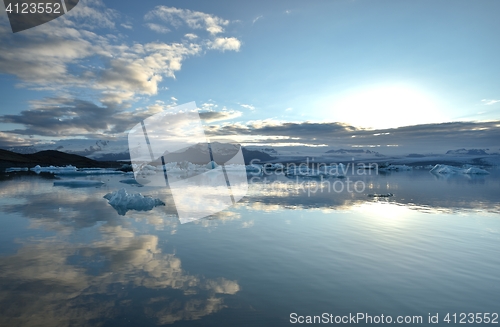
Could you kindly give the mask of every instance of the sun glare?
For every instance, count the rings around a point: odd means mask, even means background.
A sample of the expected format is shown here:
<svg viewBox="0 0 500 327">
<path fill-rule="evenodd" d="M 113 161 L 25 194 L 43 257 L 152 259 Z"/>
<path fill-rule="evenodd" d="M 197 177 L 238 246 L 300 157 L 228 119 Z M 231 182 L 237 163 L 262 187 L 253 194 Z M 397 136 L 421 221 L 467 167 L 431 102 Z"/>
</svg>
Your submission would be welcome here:
<svg viewBox="0 0 500 327">
<path fill-rule="evenodd" d="M 347 93 L 334 103 L 330 108 L 329 112 L 335 114 L 332 118 L 336 121 L 346 123 L 358 127 L 377 129 L 390 128 L 394 128 L 404 126 L 440 122 L 446 120 L 439 107 L 437 101 L 425 93 L 415 88 L 397 85 L 395 86 L 382 86 L 367 88 Z"/>
<path fill-rule="evenodd" d="M 399 224 L 405 221 L 406 216 L 410 213 L 410 209 L 406 207 L 399 205 L 391 203 L 383 202 L 367 202 L 354 208 L 354 210 L 360 212 L 368 217 L 372 218 L 375 222 L 385 224 Z"/>
</svg>

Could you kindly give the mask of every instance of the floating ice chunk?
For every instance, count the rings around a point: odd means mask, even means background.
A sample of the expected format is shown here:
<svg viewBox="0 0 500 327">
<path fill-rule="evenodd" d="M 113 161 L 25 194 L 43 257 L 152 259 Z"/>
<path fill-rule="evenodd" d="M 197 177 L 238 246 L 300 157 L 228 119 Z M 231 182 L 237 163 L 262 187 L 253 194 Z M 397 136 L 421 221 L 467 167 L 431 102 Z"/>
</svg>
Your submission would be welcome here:
<svg viewBox="0 0 500 327">
<path fill-rule="evenodd" d="M 151 210 L 157 206 L 163 206 L 166 204 L 158 199 L 153 198 L 146 196 L 144 196 L 140 193 L 128 194 L 126 190 L 123 187 L 122 189 L 106 194 L 103 198 L 107 199 L 109 204 L 117 211 L 119 215 L 125 215 L 128 210 L 147 211 Z"/>
<path fill-rule="evenodd" d="M 483 169 L 473 166 L 468 165 L 463 168 L 455 167 L 446 165 L 438 164 L 437 163 L 430 171 L 431 173 L 446 174 L 460 174 L 458 173 L 465 174 L 489 174 L 489 172 Z"/>
<path fill-rule="evenodd" d="M 102 168 L 82 168 L 80 171 L 88 175 L 93 175 L 112 174 L 122 174 L 125 172 L 118 170 Z"/>
<path fill-rule="evenodd" d="M 210 161 L 206 166 L 207 169 L 214 169 L 218 167 L 219 165 L 213 161 Z"/>
<path fill-rule="evenodd" d="M 391 197 L 395 195 L 392 193 L 387 193 L 385 194 L 368 194 L 368 197 L 378 198 L 379 197 Z"/>
<path fill-rule="evenodd" d="M 24 171 L 28 171 L 28 168 L 26 167 L 10 167 L 12 168 L 7 168 L 6 167 L 5 172 L 13 172 Z"/>
<path fill-rule="evenodd" d="M 286 170 L 285 175 L 290 175 L 294 176 L 299 175 L 299 176 L 306 175 L 310 174 L 312 171 L 310 168 L 305 165 L 297 165 L 299 166 L 294 166 L 290 167 Z"/>
<path fill-rule="evenodd" d="M 381 171 L 409 171 L 413 169 L 411 166 L 403 165 L 392 165 L 392 164 L 386 167 L 380 168 L 378 169 Z"/>
<path fill-rule="evenodd" d="M 55 166 L 41 167 L 40 165 L 37 165 L 29 170 L 33 171 L 37 173 L 44 172 L 50 172 L 54 173 L 56 172 L 60 173 L 69 172 L 74 172 L 78 170 L 75 166 L 69 165 L 62 167 Z"/>
<path fill-rule="evenodd" d="M 86 180 L 68 179 L 64 179 L 62 180 L 54 181 L 54 186 L 58 186 L 79 187 L 89 187 L 100 186 L 104 185 L 104 182 L 95 180 Z"/>
<path fill-rule="evenodd" d="M 277 170 L 285 168 L 283 167 L 285 166 L 281 163 L 265 163 L 263 166 L 264 169 L 267 170 Z"/>
<path fill-rule="evenodd" d="M 431 173 L 446 174 L 454 174 L 459 173 L 461 169 L 460 168 L 447 165 L 440 164 L 436 164 L 430 171 Z"/>
<path fill-rule="evenodd" d="M 483 169 L 476 167 L 471 167 L 466 169 L 462 172 L 465 174 L 489 174 L 489 172 Z"/>
</svg>

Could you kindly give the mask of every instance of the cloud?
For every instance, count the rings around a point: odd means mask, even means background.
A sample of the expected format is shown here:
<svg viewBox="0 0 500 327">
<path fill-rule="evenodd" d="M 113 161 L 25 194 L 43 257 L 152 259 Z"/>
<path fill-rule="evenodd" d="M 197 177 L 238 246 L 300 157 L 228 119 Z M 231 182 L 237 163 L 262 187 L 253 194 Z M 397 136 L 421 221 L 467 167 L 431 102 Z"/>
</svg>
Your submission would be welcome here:
<svg viewBox="0 0 500 327">
<path fill-rule="evenodd" d="M 254 19 L 253 18 L 252 24 L 255 24 L 259 19 L 263 18 L 263 15 L 261 15 L 259 16 Z"/>
<path fill-rule="evenodd" d="M 36 135 L 57 137 L 82 136 L 104 138 L 123 133 L 138 122 L 152 115 L 168 108 L 168 105 L 156 104 L 130 111 L 126 111 L 122 107 L 115 105 L 110 105 L 99 106 L 92 102 L 84 100 L 68 98 L 46 98 L 45 100 L 31 101 L 31 109 L 22 111 L 18 114 L 9 114 L 0 116 L 0 122 L 24 125 L 25 129 L 18 129 L 11 131 L 11 135 L 17 134 L 28 135 Z M 6 140 L 0 138 L 0 142 L 3 141 L 7 144 L 13 144 L 13 137 Z M 16 143 L 22 143 L 18 138 Z"/>
<path fill-rule="evenodd" d="M 114 28 L 116 19 L 120 17 L 119 13 L 115 10 L 106 7 L 104 3 L 100 0 L 81 0 L 78 5 L 64 16 L 66 24 L 73 27 L 93 29 L 100 28 Z"/>
<path fill-rule="evenodd" d="M 205 110 L 213 111 L 213 109 L 218 107 L 218 105 L 214 103 L 210 102 L 206 102 L 208 103 L 202 103 L 200 107 Z"/>
<path fill-rule="evenodd" d="M 22 86 L 56 91 L 65 90 L 73 91 L 75 87 L 89 89 L 100 93 L 100 101 L 120 103 L 126 101 L 133 100 L 135 94 L 153 95 L 158 92 L 158 83 L 162 81 L 164 76 L 175 78 L 175 72 L 181 69 L 182 61 L 189 56 L 195 55 L 201 52 L 201 46 L 193 43 L 159 43 L 135 44 L 131 46 L 116 43 L 112 38 L 100 36 L 82 30 L 78 31 L 67 27 L 54 29 L 37 28 L 33 33 L 28 33 L 15 37 L 9 34 L 0 36 L 0 72 L 15 75 L 22 81 Z M 87 66 L 81 64 L 85 58 L 99 63 Z"/>
<path fill-rule="evenodd" d="M 483 102 L 483 105 L 492 105 L 496 103 L 500 102 L 500 100 L 490 99 L 482 99 L 481 102 Z"/>
<path fill-rule="evenodd" d="M 244 104 L 240 104 L 241 107 L 251 110 L 255 110 L 255 107 L 252 105 Z"/>
<path fill-rule="evenodd" d="M 161 7 L 147 15 L 169 15 L 194 28 L 203 28 L 210 32 L 209 38 L 198 40 L 196 35 L 189 33 L 178 42 L 166 43 L 161 42 L 141 43 L 126 42 L 124 36 L 115 32 L 106 34 L 98 34 L 92 30 L 99 28 L 114 29 L 117 24 L 125 28 L 131 28 L 131 24 L 119 24 L 120 15 L 116 11 L 106 8 L 100 0 L 83 0 L 65 16 L 19 34 L 14 35 L 8 28 L 6 19 L 2 18 L 4 24 L 0 24 L 0 72 L 16 76 L 21 81 L 17 86 L 38 90 L 77 94 L 79 89 L 87 90 L 95 98 L 108 106 L 137 100 L 137 96 L 150 96 L 158 93 L 159 85 L 165 78 L 175 78 L 175 73 L 180 70 L 186 58 L 202 54 L 206 49 L 227 50 L 239 50 L 240 42 L 234 38 L 213 40 L 213 35 L 223 31 L 222 27 L 228 24 L 227 20 L 204 13 L 178 9 L 172 10 Z M 166 32 L 167 26 L 148 21 L 147 26 L 159 32 Z"/>
<path fill-rule="evenodd" d="M 127 24 L 123 23 L 119 25 L 123 26 L 121 27 L 131 30 L 133 29 L 133 27 L 131 24 Z"/>
<path fill-rule="evenodd" d="M 484 122 L 457 122 L 409 126 L 387 129 L 371 130 L 354 127 L 346 124 L 333 122 L 329 123 L 311 122 L 282 122 L 271 120 L 259 120 L 248 122 L 244 124 L 238 123 L 207 126 L 207 132 L 208 136 L 238 136 L 241 143 L 256 144 L 271 143 L 277 145 L 317 145 L 324 144 L 335 147 L 362 147 L 399 145 L 398 151 L 423 151 L 427 153 L 431 151 L 444 151 L 455 148 L 490 147 L 494 148 L 500 138 L 500 121 Z"/>
<path fill-rule="evenodd" d="M 170 32 L 170 29 L 162 25 L 153 23 L 147 23 L 146 26 L 153 31 L 164 34 Z"/>
<path fill-rule="evenodd" d="M 223 52 L 227 50 L 232 51 L 239 51 L 240 47 L 241 47 L 241 43 L 237 38 L 231 37 L 225 37 L 223 38 L 217 38 L 213 41 L 209 43 L 209 48 L 223 51 Z"/>
<path fill-rule="evenodd" d="M 241 112 L 232 110 L 227 110 L 229 111 L 222 111 L 218 112 L 212 111 L 204 112 L 200 112 L 200 118 L 206 121 L 207 122 L 213 122 L 217 121 L 233 119 L 241 116 L 242 114 Z"/>
<path fill-rule="evenodd" d="M 191 29 L 203 29 L 213 35 L 224 32 L 223 26 L 229 25 L 229 21 L 213 15 L 197 11 L 193 11 L 186 9 L 179 9 L 174 7 L 158 6 L 156 8 L 145 15 L 145 20 L 151 20 L 157 18 L 177 28 L 186 23 Z"/>
<path fill-rule="evenodd" d="M 174 97 L 171 97 L 171 100 L 174 101 L 178 101 L 178 99 Z"/>
<path fill-rule="evenodd" d="M 193 40 L 199 37 L 195 34 L 191 33 L 188 33 L 184 35 L 185 37 L 191 40 Z"/>
<path fill-rule="evenodd" d="M 36 139 L 27 140 L 18 136 L 18 135 L 7 132 L 1 132 L 0 130 L 0 146 L 6 148 L 4 147 L 23 146 L 28 146 L 37 141 Z"/>
</svg>

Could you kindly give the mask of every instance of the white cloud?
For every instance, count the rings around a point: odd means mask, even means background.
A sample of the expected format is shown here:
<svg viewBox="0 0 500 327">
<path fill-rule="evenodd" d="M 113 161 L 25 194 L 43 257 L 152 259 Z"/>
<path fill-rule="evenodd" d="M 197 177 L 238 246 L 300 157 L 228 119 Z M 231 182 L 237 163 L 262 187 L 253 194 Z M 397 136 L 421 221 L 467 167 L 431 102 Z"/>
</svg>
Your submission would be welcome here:
<svg viewBox="0 0 500 327">
<path fill-rule="evenodd" d="M 294 109 L 290 107 L 285 110 L 286 111 L 291 111 Z"/>
<path fill-rule="evenodd" d="M 54 92 L 55 96 L 48 97 L 61 101 L 50 106 L 57 113 L 40 123 L 31 121 L 25 117 L 38 117 L 41 110 L 35 106 L 22 110 L 23 114 L 18 117 L 4 115 L 3 119 L 19 121 L 25 128 L 14 131 L 8 135 L 0 135 L 3 144 L 16 144 L 25 143 L 25 139 L 11 138 L 10 134 L 39 135 L 57 135 L 61 137 L 117 133 L 135 117 L 127 115 L 126 109 L 130 107 L 130 103 L 157 94 L 160 89 L 167 90 L 166 86 L 159 87 L 159 83 L 166 78 L 175 78 L 175 74 L 180 70 L 185 59 L 201 54 L 210 49 L 238 51 L 241 45 L 240 41 L 233 37 L 215 37 L 230 22 L 212 15 L 193 11 L 177 9 L 170 13 L 174 19 L 193 28 L 204 29 L 210 34 L 203 39 L 192 33 L 185 34 L 178 42 L 164 43 L 159 41 L 150 43 L 128 42 L 123 35 L 114 30 L 117 25 L 129 30 L 133 27 L 127 22 L 121 24 L 118 13 L 107 9 L 100 0 L 81 0 L 78 5 L 65 16 L 15 35 L 11 32 L 6 16 L 0 15 L 0 73 L 14 75 L 19 80 L 18 87 Z M 65 128 L 56 124 L 58 119 L 72 114 L 71 107 L 81 102 L 73 96 L 82 92 L 90 98 L 96 99 L 97 112 L 109 108 L 106 113 L 108 126 L 85 125 L 85 121 L 71 117 L 72 124 L 66 124 Z M 97 27 L 113 29 L 107 34 L 99 34 L 92 30 Z M 165 24 L 161 25 L 154 22 L 147 22 L 149 28 L 165 28 Z M 159 13 L 165 14 L 161 9 L 167 7 L 159 7 Z M 156 11 L 147 15 L 157 15 Z M 56 126 L 49 127 L 52 121 Z M 95 17 L 88 18 L 95 12 Z"/>
<path fill-rule="evenodd" d="M 285 14 L 290 14 L 291 12 L 291 10 L 285 10 Z"/>
<path fill-rule="evenodd" d="M 212 111 L 213 109 L 218 107 L 219 106 L 214 103 L 207 102 L 207 103 L 200 104 L 202 105 L 200 106 L 202 109 Z"/>
<path fill-rule="evenodd" d="M 252 105 L 244 104 L 240 104 L 241 107 L 251 110 L 255 110 L 255 107 Z"/>
<path fill-rule="evenodd" d="M 233 37 L 223 37 L 225 38 L 219 37 L 221 38 L 217 38 L 213 41 L 211 41 L 209 46 L 211 49 L 215 49 L 223 51 L 239 51 L 240 47 L 241 47 L 241 43 L 237 38 Z"/>
<path fill-rule="evenodd" d="M 115 28 L 115 20 L 120 16 L 117 11 L 106 7 L 104 3 L 100 0 L 81 0 L 75 8 L 68 12 L 63 19 L 68 26 L 72 26 L 80 28 L 86 28 L 90 29 L 101 28 Z"/>
<path fill-rule="evenodd" d="M 178 99 L 174 97 L 171 97 L 171 100 L 176 101 L 178 101 Z"/>
<path fill-rule="evenodd" d="M 164 34 L 170 32 L 170 29 L 162 25 L 153 23 L 147 23 L 146 26 L 153 31 Z"/>
<path fill-rule="evenodd" d="M 481 102 L 483 102 L 483 105 L 492 105 L 496 103 L 500 102 L 500 100 L 490 99 L 482 99 Z"/>
<path fill-rule="evenodd" d="M 241 116 L 243 114 L 239 111 L 231 110 L 224 110 L 218 112 L 214 111 L 200 112 L 200 118 L 206 121 L 207 122 L 211 122 L 227 120 L 237 118 Z"/>
<path fill-rule="evenodd" d="M 253 24 L 259 20 L 259 19 L 263 18 L 263 15 L 261 15 L 259 16 L 254 19 L 253 18 L 252 24 Z"/>
<path fill-rule="evenodd" d="M 31 144 L 31 143 L 36 140 L 27 140 L 18 136 L 18 135 L 13 134 L 6 132 L 1 132 L 0 130 L 0 145 L 4 147 L 7 146 L 26 146 Z"/>
<path fill-rule="evenodd" d="M 156 8 L 145 15 L 145 20 L 151 20 L 155 18 L 159 18 L 165 22 L 169 23 L 175 27 L 179 27 L 185 23 L 191 28 L 196 29 L 204 29 L 213 35 L 224 32 L 223 26 L 229 25 L 229 21 L 218 17 L 217 16 L 197 11 L 193 11 L 186 9 L 179 9 L 174 7 L 158 6 Z"/>
<path fill-rule="evenodd" d="M 191 40 L 193 40 L 199 37 L 195 34 L 191 33 L 187 33 L 186 35 L 185 33 L 185 37 Z"/>
</svg>

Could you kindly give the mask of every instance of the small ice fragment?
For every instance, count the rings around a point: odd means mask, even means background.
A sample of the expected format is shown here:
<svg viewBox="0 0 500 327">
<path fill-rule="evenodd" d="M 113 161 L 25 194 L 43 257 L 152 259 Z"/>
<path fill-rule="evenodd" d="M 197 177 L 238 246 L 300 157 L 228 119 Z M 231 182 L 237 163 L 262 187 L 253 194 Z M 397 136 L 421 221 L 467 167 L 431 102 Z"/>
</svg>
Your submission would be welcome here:
<svg viewBox="0 0 500 327">
<path fill-rule="evenodd" d="M 431 173 L 446 174 L 459 174 L 457 173 L 466 174 L 489 174 L 489 172 L 483 169 L 474 166 L 468 165 L 464 166 L 464 168 L 460 168 L 441 164 L 436 164 L 430 171 Z"/>
<path fill-rule="evenodd" d="M 12 168 L 7 168 L 6 167 L 5 172 L 13 172 L 24 171 L 28 171 L 28 168 L 26 167 L 10 167 Z"/>
<path fill-rule="evenodd" d="M 210 161 L 206 166 L 207 169 L 214 169 L 219 166 L 213 161 Z"/>
<path fill-rule="evenodd" d="M 387 193 L 385 194 L 368 194 L 368 197 L 374 197 L 372 198 L 379 197 L 391 197 L 395 195 L 392 193 Z"/>
</svg>

